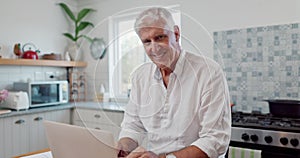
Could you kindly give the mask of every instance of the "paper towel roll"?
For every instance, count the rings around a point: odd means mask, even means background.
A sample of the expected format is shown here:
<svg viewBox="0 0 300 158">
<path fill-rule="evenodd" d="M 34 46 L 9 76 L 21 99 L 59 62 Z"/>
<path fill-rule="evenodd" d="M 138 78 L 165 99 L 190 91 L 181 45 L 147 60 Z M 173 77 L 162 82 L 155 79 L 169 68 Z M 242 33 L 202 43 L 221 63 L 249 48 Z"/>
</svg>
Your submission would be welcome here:
<svg viewBox="0 0 300 158">
<path fill-rule="evenodd" d="M 245 148 L 233 147 L 229 146 L 231 147 L 229 147 L 228 158 L 261 158 L 261 150 L 257 150 Z"/>
</svg>

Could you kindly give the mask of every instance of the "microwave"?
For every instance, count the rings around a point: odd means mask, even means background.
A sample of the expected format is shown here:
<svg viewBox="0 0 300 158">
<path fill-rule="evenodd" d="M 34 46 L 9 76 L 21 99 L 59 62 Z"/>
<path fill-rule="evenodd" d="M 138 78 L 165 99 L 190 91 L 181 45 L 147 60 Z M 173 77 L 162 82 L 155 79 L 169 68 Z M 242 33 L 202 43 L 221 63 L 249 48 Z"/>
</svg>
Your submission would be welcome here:
<svg viewBox="0 0 300 158">
<path fill-rule="evenodd" d="M 69 97 L 69 91 L 68 82 L 66 81 L 40 81 L 38 82 L 14 82 L 13 85 L 13 89 L 16 91 L 23 91 L 28 93 L 29 107 L 38 107 L 43 106 L 56 105 L 66 103 L 68 103 Z"/>
</svg>

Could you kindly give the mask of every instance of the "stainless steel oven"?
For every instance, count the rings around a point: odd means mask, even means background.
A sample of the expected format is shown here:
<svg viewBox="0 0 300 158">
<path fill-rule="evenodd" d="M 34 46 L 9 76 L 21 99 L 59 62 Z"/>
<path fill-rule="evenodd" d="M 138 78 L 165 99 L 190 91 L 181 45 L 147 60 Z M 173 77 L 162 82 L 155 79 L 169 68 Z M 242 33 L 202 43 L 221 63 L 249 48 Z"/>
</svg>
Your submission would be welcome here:
<svg viewBox="0 0 300 158">
<path fill-rule="evenodd" d="M 230 145 L 231 146 L 252 149 L 261 150 L 262 158 L 300 158 L 300 118 L 275 117 L 270 114 L 253 114 L 237 112 L 232 114 L 232 133 Z"/>
</svg>

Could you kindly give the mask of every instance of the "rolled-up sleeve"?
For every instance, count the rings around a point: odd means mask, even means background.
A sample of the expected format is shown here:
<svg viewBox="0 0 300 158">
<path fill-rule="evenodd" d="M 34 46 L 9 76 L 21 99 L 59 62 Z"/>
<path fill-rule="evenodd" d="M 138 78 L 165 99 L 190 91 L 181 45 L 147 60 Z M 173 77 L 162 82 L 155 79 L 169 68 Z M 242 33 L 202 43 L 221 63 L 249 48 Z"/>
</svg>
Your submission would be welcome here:
<svg viewBox="0 0 300 158">
<path fill-rule="evenodd" d="M 231 115 L 229 93 L 227 83 L 223 71 L 220 69 L 211 73 L 207 82 L 205 90 L 203 94 L 200 99 L 201 107 L 198 112 L 198 116 L 200 121 L 199 123 L 202 128 L 199 132 L 199 138 L 191 144 L 198 147 L 204 152 L 211 158 L 216 158 L 225 153 L 228 147 L 230 141 L 231 129 Z"/>
</svg>

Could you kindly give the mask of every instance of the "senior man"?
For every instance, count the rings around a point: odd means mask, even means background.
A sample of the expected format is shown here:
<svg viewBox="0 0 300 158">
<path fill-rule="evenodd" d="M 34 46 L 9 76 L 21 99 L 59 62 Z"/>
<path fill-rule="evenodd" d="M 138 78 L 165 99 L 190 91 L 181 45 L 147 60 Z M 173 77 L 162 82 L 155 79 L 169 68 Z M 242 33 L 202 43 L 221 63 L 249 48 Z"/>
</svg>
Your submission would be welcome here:
<svg viewBox="0 0 300 158">
<path fill-rule="evenodd" d="M 180 32 L 179 28 L 175 23 L 170 12 L 163 8 L 155 8 L 144 10 L 137 18 L 135 24 L 135 30 L 142 42 L 148 56 L 152 62 L 146 63 L 136 69 L 132 76 L 132 86 L 130 100 L 125 109 L 124 119 L 121 126 L 120 138 L 118 145 L 120 150 L 119 157 L 136 158 L 205 158 L 209 157 L 212 158 L 223 157 L 227 150 L 230 139 L 231 115 L 229 103 L 230 101 L 227 83 L 221 67 L 214 61 L 202 55 L 198 55 L 187 52 L 181 48 L 180 42 Z"/>
</svg>

